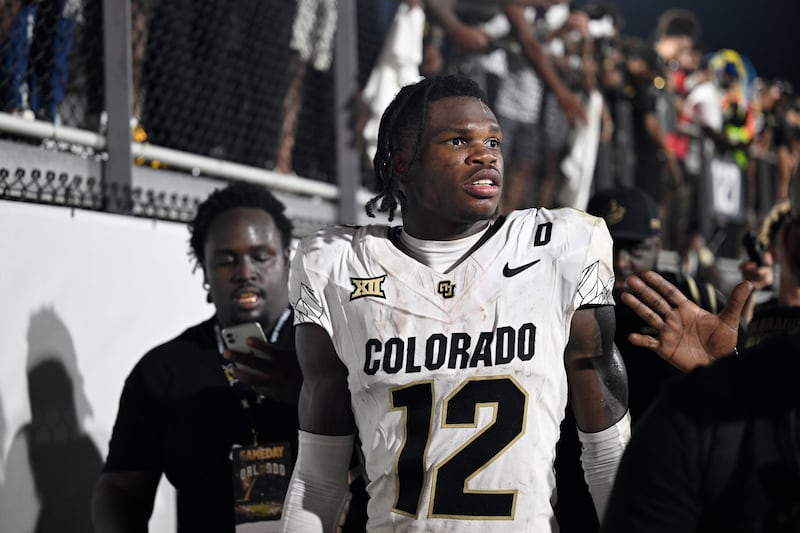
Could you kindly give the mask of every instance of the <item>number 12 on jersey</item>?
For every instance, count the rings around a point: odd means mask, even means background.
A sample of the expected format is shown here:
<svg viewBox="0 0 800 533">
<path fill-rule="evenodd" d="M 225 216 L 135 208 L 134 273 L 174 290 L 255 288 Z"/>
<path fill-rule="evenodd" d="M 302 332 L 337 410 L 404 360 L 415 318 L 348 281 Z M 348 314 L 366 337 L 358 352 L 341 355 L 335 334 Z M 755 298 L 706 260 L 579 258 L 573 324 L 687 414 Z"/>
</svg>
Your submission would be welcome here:
<svg viewBox="0 0 800 533">
<path fill-rule="evenodd" d="M 513 445 L 524 434 L 528 397 L 527 393 L 510 375 L 467 379 L 443 401 L 442 430 L 461 428 L 477 428 L 479 407 L 492 408 L 492 418 L 489 424 L 432 469 L 431 494 L 428 516 L 434 518 L 509 520 L 514 518 L 517 495 L 517 489 L 477 490 L 468 489 L 469 482 Z M 433 408 L 436 403 L 433 380 L 410 384 L 390 391 L 391 409 L 403 411 L 405 438 L 396 460 L 397 495 L 393 511 L 418 518 L 423 489 L 427 481 L 426 468 L 427 453 L 433 428 Z"/>
</svg>

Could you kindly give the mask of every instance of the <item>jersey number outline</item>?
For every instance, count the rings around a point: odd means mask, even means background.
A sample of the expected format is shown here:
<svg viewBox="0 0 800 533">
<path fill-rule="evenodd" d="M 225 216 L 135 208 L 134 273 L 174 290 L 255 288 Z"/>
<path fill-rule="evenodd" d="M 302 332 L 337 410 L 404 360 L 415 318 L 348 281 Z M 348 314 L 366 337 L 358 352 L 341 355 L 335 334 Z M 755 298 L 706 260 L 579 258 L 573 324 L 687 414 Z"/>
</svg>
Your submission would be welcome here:
<svg viewBox="0 0 800 533">
<path fill-rule="evenodd" d="M 443 401 L 442 428 L 477 428 L 479 407 L 492 408 L 492 420 L 485 427 L 433 468 L 430 503 L 427 517 L 436 518 L 502 520 L 514 520 L 518 490 L 471 490 L 467 488 L 469 482 L 514 444 L 524 434 L 528 400 L 528 393 L 510 375 L 482 378 L 468 378 Z M 392 510 L 417 519 L 426 477 L 427 454 L 433 422 L 434 386 L 432 380 L 410 384 L 390 391 L 391 410 L 403 410 L 405 439 L 397 455 L 395 467 L 397 495 Z"/>
</svg>

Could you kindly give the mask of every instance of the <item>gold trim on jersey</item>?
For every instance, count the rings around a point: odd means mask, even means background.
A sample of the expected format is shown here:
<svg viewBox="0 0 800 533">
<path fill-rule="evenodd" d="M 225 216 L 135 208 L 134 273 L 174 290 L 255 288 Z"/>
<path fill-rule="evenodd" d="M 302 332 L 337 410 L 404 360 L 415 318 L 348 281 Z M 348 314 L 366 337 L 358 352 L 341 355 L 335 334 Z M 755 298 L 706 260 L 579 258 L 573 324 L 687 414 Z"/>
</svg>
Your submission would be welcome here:
<svg viewBox="0 0 800 533">
<path fill-rule="evenodd" d="M 469 519 L 474 520 L 514 520 L 519 489 L 503 490 L 472 490 L 467 487 L 469 482 L 492 464 L 516 442 L 523 436 L 526 430 L 528 401 L 529 397 L 528 393 L 512 375 L 499 375 L 497 376 L 475 377 L 466 379 L 461 385 L 444 399 L 441 428 L 477 428 L 479 407 L 492 407 L 492 419 L 486 426 L 449 455 L 446 459 L 434 468 L 428 514 L 429 518 Z M 489 458 L 470 474 L 463 479 L 463 495 L 477 495 L 510 496 L 512 499 L 510 511 L 507 515 L 487 515 L 483 516 L 442 513 L 435 513 L 436 488 L 439 478 L 440 471 L 465 451 L 468 447 L 485 448 L 487 443 L 493 448 L 498 446 L 498 449 L 489 451 Z M 493 382 L 490 384 L 500 386 L 510 382 L 521 394 L 524 399 L 521 413 L 520 430 L 500 448 L 503 441 L 488 433 L 498 424 L 498 415 L 509 414 L 501 413 L 502 401 L 473 402 L 472 422 L 448 423 L 448 413 L 451 408 L 451 402 L 461 394 L 465 388 L 477 382 Z"/>
<path fill-rule="evenodd" d="M 511 375 L 468 378 L 444 399 L 441 426 L 443 430 L 454 428 L 477 428 L 480 408 L 485 406 L 493 410 L 489 423 L 436 465 L 428 465 L 429 447 L 433 431 L 434 408 L 437 404 L 433 380 L 424 380 L 389 389 L 390 410 L 402 410 L 403 440 L 395 458 L 393 473 L 395 478 L 395 496 L 392 512 L 418 519 L 422 497 L 428 485 L 428 473 L 431 469 L 427 518 L 443 518 L 463 520 L 514 520 L 519 489 L 477 490 L 468 489 L 468 484 L 494 462 L 525 434 L 529 394 Z M 471 514 L 480 502 L 479 508 L 490 511 L 483 514 Z"/>
<path fill-rule="evenodd" d="M 423 380 L 416 382 L 412 382 L 389 390 L 390 410 L 402 410 L 403 441 L 395 458 L 393 472 L 395 479 L 395 500 L 392 506 L 392 511 L 416 520 L 424 488 L 427 484 L 427 471 L 425 467 L 427 463 L 430 438 L 433 428 L 433 414 L 435 391 L 433 380 Z M 401 487 L 399 478 L 400 462 L 407 444 L 409 435 L 408 416 L 409 406 L 414 407 L 414 405 L 410 405 L 406 398 L 402 398 L 406 405 L 395 405 L 395 399 L 402 400 L 395 393 L 408 391 L 419 398 L 419 395 L 414 394 L 414 390 L 424 390 L 426 386 L 431 397 L 428 402 L 429 408 L 427 415 L 427 433 L 421 463 L 422 478 L 417 489 L 416 503 L 414 512 L 400 508 Z"/>
</svg>

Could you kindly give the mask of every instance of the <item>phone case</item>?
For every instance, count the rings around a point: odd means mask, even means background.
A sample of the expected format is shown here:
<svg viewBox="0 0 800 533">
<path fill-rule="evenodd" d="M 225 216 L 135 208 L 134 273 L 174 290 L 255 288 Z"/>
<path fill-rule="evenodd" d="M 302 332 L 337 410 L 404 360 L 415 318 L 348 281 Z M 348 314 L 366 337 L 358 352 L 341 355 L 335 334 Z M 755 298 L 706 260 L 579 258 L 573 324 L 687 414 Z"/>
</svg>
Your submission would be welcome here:
<svg viewBox="0 0 800 533">
<path fill-rule="evenodd" d="M 247 338 L 252 337 L 259 338 L 263 340 L 267 340 L 263 331 L 259 323 L 251 322 L 223 328 L 221 332 L 226 347 L 230 350 L 243 353 L 256 353 L 247 343 Z"/>
</svg>

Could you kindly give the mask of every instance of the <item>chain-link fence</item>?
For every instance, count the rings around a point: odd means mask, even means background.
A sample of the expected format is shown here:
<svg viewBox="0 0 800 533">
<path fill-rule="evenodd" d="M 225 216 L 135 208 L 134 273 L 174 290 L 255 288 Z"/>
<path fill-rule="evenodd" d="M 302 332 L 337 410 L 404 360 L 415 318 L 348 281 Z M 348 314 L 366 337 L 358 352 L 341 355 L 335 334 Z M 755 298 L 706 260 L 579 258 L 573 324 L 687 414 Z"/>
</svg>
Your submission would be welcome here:
<svg viewBox="0 0 800 533">
<path fill-rule="evenodd" d="M 234 3 L 220 0 L 129 0 L 132 92 L 134 140 L 159 146 L 327 182 L 336 182 L 334 56 L 339 7 L 337 0 L 238 0 Z M 0 0 L 0 112 L 105 134 L 103 0 Z M 353 0 L 358 16 L 356 28 L 359 54 L 357 78 L 360 86 L 364 85 L 398 1 Z M 358 97 L 352 94 L 352 106 L 340 112 L 352 113 L 352 125 L 358 127 Z M 353 132 L 353 145 L 359 146 L 357 131 Z"/>
<path fill-rule="evenodd" d="M 335 207 L 339 194 L 363 204 L 365 191 L 352 188 L 371 183 L 371 162 L 364 156 L 359 167 L 341 166 L 342 150 L 363 151 L 358 90 L 365 82 L 377 56 L 399 0 L 238 0 L 232 3 L 221 0 L 0 0 L 0 140 L 4 151 L 14 145 L 45 148 L 39 155 L 70 154 L 100 164 L 89 203 L 78 202 L 89 209 L 134 208 L 129 214 L 171 218 L 170 214 L 135 209 L 141 202 L 123 197 L 141 190 L 142 172 L 161 172 L 163 193 L 171 198 L 176 173 L 202 181 L 248 179 L 297 197 L 302 201 Z M 56 183 L 45 178 L 55 172 L 57 182 L 70 172 L 37 170 L 36 164 L 14 162 L 13 149 L 4 154 L 3 199 L 51 202 L 40 193 Z M 334 61 L 342 28 L 356 39 L 359 56 Z M 76 206 L 70 198 L 60 193 L 54 203 Z M 126 173 L 120 167 L 131 154 L 135 163 Z M 341 191 L 340 175 L 348 176 L 349 183 Z M 110 191 L 115 182 L 120 189 L 119 198 Z M 132 141 L 131 152 L 119 149 Z"/>
<path fill-rule="evenodd" d="M 333 181 L 333 115 L 331 66 L 336 19 L 336 1 L 287 1 L 239 0 L 235 2 L 183 0 L 132 0 L 132 32 L 134 79 L 134 112 L 148 143 L 244 164 L 329 181 Z"/>
<path fill-rule="evenodd" d="M 101 0 L 7 0 L 0 3 L 0 104 L 3 112 L 95 131 L 99 131 L 102 106 L 102 34 L 99 30 L 102 18 Z"/>
</svg>

